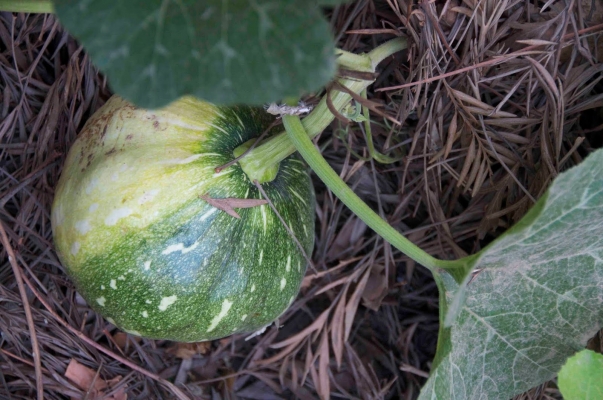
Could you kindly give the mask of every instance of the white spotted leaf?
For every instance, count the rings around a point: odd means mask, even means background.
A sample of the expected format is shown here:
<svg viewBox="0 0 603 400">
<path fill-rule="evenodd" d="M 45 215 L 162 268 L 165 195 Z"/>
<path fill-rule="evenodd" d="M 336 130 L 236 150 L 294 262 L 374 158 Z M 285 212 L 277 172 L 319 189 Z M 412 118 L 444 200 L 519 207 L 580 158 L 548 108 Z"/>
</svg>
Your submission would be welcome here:
<svg viewBox="0 0 603 400">
<path fill-rule="evenodd" d="M 440 342 L 429 380 L 422 390 L 420 399 L 508 399 L 554 377 L 568 357 L 583 348 L 587 342 L 603 325 L 603 149 L 593 153 L 579 165 L 558 176 L 547 192 L 521 221 L 480 253 L 473 266 L 482 270 L 465 286 L 464 301 L 459 301 L 456 318 L 452 320 L 451 326 L 440 330 Z M 458 283 L 445 272 L 441 277 L 446 292 L 441 297 L 442 317 L 446 313 L 460 288 Z"/>
<path fill-rule="evenodd" d="M 261 104 L 315 90 L 325 85 L 335 75 L 335 60 L 332 33 L 318 3 L 301 0 L 138 0 L 123 1 L 104 0 L 54 0 L 55 10 L 62 25 L 80 41 L 97 67 L 107 75 L 112 89 L 120 95 L 143 107 L 154 108 L 162 106 L 186 94 L 191 94 L 216 104 Z M 327 0 L 319 3 L 333 6 L 340 1 Z"/>
</svg>

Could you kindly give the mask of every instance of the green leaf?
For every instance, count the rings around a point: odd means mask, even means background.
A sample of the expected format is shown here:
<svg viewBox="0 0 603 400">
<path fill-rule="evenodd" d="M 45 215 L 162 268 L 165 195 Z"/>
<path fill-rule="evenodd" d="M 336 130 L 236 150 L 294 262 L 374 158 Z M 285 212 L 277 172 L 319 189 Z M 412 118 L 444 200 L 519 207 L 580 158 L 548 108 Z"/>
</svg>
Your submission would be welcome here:
<svg viewBox="0 0 603 400">
<path fill-rule="evenodd" d="M 216 104 L 262 104 L 320 88 L 335 75 L 334 43 L 327 23 L 316 3 L 303 0 L 137 0 L 125 1 L 103 0 L 55 0 L 55 9 L 59 19 L 66 29 L 80 41 L 97 67 L 108 76 L 112 89 L 122 96 L 143 107 L 153 108 L 161 106 L 185 94 L 191 94 Z"/>
<path fill-rule="evenodd" d="M 565 400 L 598 400 L 603 399 L 603 355 L 590 350 L 582 350 L 575 355 L 569 358 L 566 363 L 561 369 L 558 376 L 558 386 Z"/>
<path fill-rule="evenodd" d="M 554 377 L 569 356 L 580 350 L 603 324 L 603 167 L 603 150 L 599 150 L 588 157 L 582 164 L 563 173 L 554 181 L 547 193 L 520 222 L 479 254 L 474 275 L 461 294 L 466 300 L 457 302 L 458 311 L 450 329 L 442 326 L 436 359 L 429 379 L 421 393 L 420 399 L 445 399 L 510 398 Z M 460 287 L 452 277 L 444 272 L 440 277 L 446 292 L 440 297 L 443 309 L 440 315 L 442 319 Z"/>
<path fill-rule="evenodd" d="M 350 0 L 316 0 L 317 3 L 321 5 L 328 6 L 335 6 L 340 4 L 349 3 L 352 1 Z"/>
</svg>

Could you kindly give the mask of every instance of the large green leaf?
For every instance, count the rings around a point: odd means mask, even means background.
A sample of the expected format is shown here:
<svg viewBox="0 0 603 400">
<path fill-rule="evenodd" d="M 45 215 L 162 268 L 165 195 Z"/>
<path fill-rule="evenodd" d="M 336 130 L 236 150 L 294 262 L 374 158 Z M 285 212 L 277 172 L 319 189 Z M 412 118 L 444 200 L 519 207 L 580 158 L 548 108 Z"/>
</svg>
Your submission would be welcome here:
<svg viewBox="0 0 603 400">
<path fill-rule="evenodd" d="M 603 324 L 603 150 L 599 150 L 588 157 L 582 164 L 567 171 L 557 178 L 543 197 L 520 223 L 494 242 L 480 254 L 475 265 L 481 270 L 465 288 L 465 302 L 459 302 L 457 314 L 450 327 L 442 330 L 435 363 L 429 379 L 421 393 L 420 399 L 507 399 L 554 377 L 569 356 L 583 348 L 588 340 Z M 441 298 L 443 310 L 447 310 L 460 287 L 450 275 L 444 273 L 440 278 L 446 291 Z"/>
<path fill-rule="evenodd" d="M 81 41 L 96 66 L 108 76 L 110 85 L 117 93 L 141 106 L 151 108 L 159 107 L 185 94 L 191 94 L 217 104 L 233 104 L 237 103 L 260 104 L 318 89 L 334 76 L 335 68 L 334 45 L 329 27 L 316 2 L 304 0 L 134 0 L 125 1 L 105 0 L 55 0 L 55 9 L 59 19 L 68 31 Z"/>
<path fill-rule="evenodd" d="M 558 379 L 558 386 L 565 400 L 599 400 L 603 399 L 603 355 L 590 350 L 582 350 L 575 355 L 569 358 L 566 363 L 559 372 Z"/>
<path fill-rule="evenodd" d="M 335 6 L 340 4 L 347 3 L 351 2 L 351 0 L 316 0 L 317 3 L 321 5 L 328 6 Z"/>
</svg>

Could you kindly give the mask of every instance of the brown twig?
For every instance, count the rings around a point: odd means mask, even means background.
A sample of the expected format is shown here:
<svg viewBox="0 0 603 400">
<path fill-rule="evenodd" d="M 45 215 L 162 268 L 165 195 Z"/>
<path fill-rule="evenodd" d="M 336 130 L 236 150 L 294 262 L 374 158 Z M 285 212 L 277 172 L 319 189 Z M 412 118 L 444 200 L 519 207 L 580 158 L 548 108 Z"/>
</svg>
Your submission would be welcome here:
<svg viewBox="0 0 603 400">
<path fill-rule="evenodd" d="M 40 358 L 40 351 L 35 328 L 35 324 L 33 320 L 31 309 L 23 281 L 23 277 L 20 268 L 17 264 L 15 254 L 9 240 L 4 227 L 4 225 L 0 220 L 0 234 L 2 243 L 7 252 L 9 261 L 11 265 L 19 290 L 23 304 L 31 339 L 33 357 L 36 380 L 37 400 L 43 400 L 44 396 L 41 361 Z"/>
<path fill-rule="evenodd" d="M 21 276 L 35 296 L 40 301 L 53 317 L 58 322 L 73 334 L 86 343 L 117 361 L 142 374 L 158 382 L 167 387 L 175 393 L 180 400 L 191 400 L 188 396 L 172 383 L 149 371 L 143 368 L 129 360 L 115 353 L 96 342 L 77 329 L 73 327 L 61 318 L 33 285 L 26 276 Z"/>
<path fill-rule="evenodd" d="M 503 56 L 496 56 L 495 58 L 466 67 L 436 76 L 409 83 L 381 88 L 374 90 L 377 92 L 390 91 L 415 86 L 440 80 L 474 70 L 482 67 L 493 66 L 497 65 L 514 58 L 534 54 L 536 49 L 543 46 L 541 45 L 532 45 Z M 595 26 L 578 31 L 580 35 L 587 33 L 603 30 L 603 23 Z M 565 35 L 562 39 L 565 43 L 570 43 L 574 40 L 565 41 L 568 39 L 572 39 L 573 33 Z"/>
</svg>

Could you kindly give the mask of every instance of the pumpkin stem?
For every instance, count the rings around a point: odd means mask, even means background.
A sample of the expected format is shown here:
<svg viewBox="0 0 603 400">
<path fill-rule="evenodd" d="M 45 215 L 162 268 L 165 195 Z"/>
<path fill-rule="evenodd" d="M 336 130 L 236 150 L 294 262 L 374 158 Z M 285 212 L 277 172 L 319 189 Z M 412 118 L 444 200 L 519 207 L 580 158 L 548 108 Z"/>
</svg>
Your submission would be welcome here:
<svg viewBox="0 0 603 400">
<path fill-rule="evenodd" d="M 353 99 L 349 92 L 359 94 L 374 82 L 374 74 L 379 63 L 388 57 L 401 50 L 406 48 L 407 43 L 405 38 L 395 38 L 379 46 L 367 54 L 358 55 L 337 49 L 336 53 L 340 67 L 357 75 L 352 78 L 338 78 L 337 83 L 348 90 L 328 90 L 319 103 L 308 116 L 303 119 L 301 123 L 310 138 L 314 138 L 324 130 L 335 118 L 335 114 L 331 111 L 330 106 L 338 113 Z M 252 182 L 256 180 L 260 183 L 270 182 L 274 178 L 273 174 L 268 172 L 278 168 L 279 163 L 297 150 L 284 131 L 251 150 L 243 157 L 239 161 L 240 166 Z M 240 148 L 234 152 L 241 154 Z"/>
</svg>

